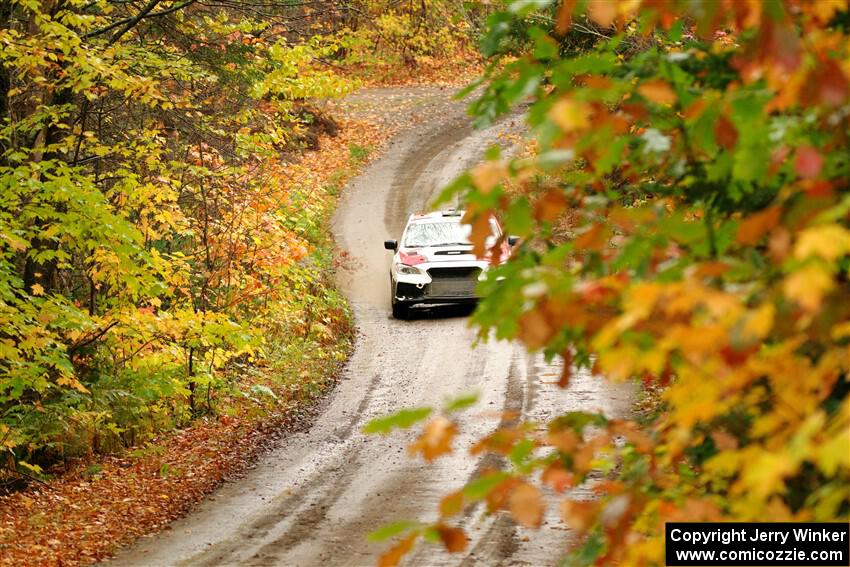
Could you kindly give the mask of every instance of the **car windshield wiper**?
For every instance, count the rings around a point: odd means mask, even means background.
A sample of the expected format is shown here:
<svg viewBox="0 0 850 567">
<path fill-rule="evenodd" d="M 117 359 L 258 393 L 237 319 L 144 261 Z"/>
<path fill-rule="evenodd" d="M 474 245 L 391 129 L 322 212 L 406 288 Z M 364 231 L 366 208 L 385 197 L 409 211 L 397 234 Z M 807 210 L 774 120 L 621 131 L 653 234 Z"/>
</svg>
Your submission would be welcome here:
<svg viewBox="0 0 850 567">
<path fill-rule="evenodd" d="M 428 244 L 412 243 L 406 243 L 404 247 L 411 248 L 437 247 L 458 246 L 470 246 L 473 244 L 466 242 L 450 242 L 446 243 L 432 243 Z"/>
</svg>

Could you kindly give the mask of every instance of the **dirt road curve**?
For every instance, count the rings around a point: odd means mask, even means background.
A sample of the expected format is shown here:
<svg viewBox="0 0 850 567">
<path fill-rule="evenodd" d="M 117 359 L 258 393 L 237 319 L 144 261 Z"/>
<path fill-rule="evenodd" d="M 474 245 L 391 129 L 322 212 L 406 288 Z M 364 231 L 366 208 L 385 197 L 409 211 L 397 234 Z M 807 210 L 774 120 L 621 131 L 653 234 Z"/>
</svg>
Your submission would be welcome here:
<svg viewBox="0 0 850 567">
<path fill-rule="evenodd" d="M 471 347 L 475 333 L 467 327 L 467 312 L 450 308 L 421 313 L 411 321 L 395 321 L 388 316 L 388 253 L 381 248 L 383 239 L 398 237 L 409 212 L 423 210 L 443 184 L 481 157 L 484 148 L 497 141 L 502 130 L 516 128 L 509 122 L 484 131 L 472 132 L 460 104 L 449 101 L 449 93 L 435 89 L 387 90 L 365 92 L 347 101 L 355 111 L 377 108 L 387 115 L 397 105 L 400 113 L 427 119 L 422 124 L 398 136 L 386 153 L 346 188 L 333 226 L 340 247 L 351 256 L 339 277 L 354 306 L 359 332 L 357 347 L 344 376 L 310 430 L 289 437 L 244 478 L 227 485 L 164 533 L 144 540 L 118 556 L 110 565 L 284 565 L 288 566 L 373 565 L 385 545 L 366 542 L 365 535 L 382 523 L 400 519 L 434 519 L 440 495 L 459 487 L 484 466 L 499 466 L 498 461 L 471 458 L 465 450 L 429 465 L 405 455 L 413 431 L 385 437 L 364 436 L 360 430 L 367 420 L 402 407 L 441 404 L 447 397 L 474 390 L 482 394 L 478 407 L 461 420 L 456 447 L 468 448 L 471 440 L 497 427 L 499 410 L 514 409 L 531 418 L 545 418 L 557 411 L 601 409 L 612 415 L 625 412 L 629 392 L 582 374 L 566 392 L 549 385 L 560 369 L 524 352 L 519 346 L 502 342 Z M 503 515 L 486 517 L 475 509 L 462 520 L 473 540 L 465 554 L 449 555 L 432 545 L 417 550 L 407 565 L 545 565 L 555 563 L 570 535 L 555 522 L 555 510 L 539 533 L 524 532 Z"/>
</svg>

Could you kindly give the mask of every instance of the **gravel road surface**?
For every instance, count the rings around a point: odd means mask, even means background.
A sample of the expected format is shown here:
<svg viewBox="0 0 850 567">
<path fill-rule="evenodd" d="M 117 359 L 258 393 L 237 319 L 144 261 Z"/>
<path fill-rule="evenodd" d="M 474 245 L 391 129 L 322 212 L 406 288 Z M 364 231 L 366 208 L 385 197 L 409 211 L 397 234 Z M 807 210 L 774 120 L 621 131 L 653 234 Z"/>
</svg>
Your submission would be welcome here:
<svg viewBox="0 0 850 567">
<path fill-rule="evenodd" d="M 411 321 L 394 321 L 389 314 L 388 266 L 391 254 L 383 249 L 382 240 L 399 236 L 409 212 L 424 210 L 443 185 L 481 158 L 485 149 L 493 143 L 506 144 L 503 133 L 520 131 L 520 118 L 510 119 L 482 132 L 471 129 L 462 104 L 451 100 L 449 91 L 440 88 L 366 89 L 342 103 L 351 115 L 388 117 L 402 128 L 384 153 L 345 189 L 332 227 L 344 259 L 338 276 L 354 307 L 358 331 L 356 349 L 339 384 L 324 403 L 311 428 L 287 437 L 242 478 L 227 484 L 163 533 L 143 539 L 117 556 L 109 565 L 372 566 L 387 545 L 369 543 L 364 536 L 381 524 L 400 519 L 434 519 L 440 496 L 461 486 L 486 466 L 500 465 L 494 458 L 471 457 L 466 451 L 473 440 L 498 427 L 502 409 L 515 410 L 532 419 L 543 419 L 567 410 L 602 410 L 611 417 L 627 413 L 631 390 L 580 373 L 564 391 L 548 383 L 558 379 L 559 367 L 508 342 L 490 342 L 473 346 L 475 332 L 468 327 L 468 308 L 435 308 L 417 313 Z M 543 527 L 535 532 L 516 527 L 506 514 L 486 516 L 476 508 L 461 520 L 472 539 L 466 553 L 451 556 L 435 546 L 422 546 L 407 560 L 407 565 L 555 565 L 571 537 L 551 510 Z M 442 404 L 446 398 L 472 391 L 480 392 L 480 403 L 460 419 L 460 434 L 453 445 L 463 450 L 429 464 L 409 457 L 404 450 L 416 432 L 366 437 L 360 429 L 370 419 L 404 407 Z"/>
</svg>

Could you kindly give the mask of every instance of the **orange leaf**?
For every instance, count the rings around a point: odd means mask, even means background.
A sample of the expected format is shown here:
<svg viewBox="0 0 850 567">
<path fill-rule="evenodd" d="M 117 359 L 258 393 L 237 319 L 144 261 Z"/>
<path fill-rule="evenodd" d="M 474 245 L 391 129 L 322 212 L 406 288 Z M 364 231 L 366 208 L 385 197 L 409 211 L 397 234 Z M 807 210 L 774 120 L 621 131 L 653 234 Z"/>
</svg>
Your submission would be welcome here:
<svg viewBox="0 0 850 567">
<path fill-rule="evenodd" d="M 723 430 L 716 430 L 711 432 L 711 437 L 716 447 L 721 451 L 734 451 L 738 449 L 739 445 L 737 438 Z"/>
<path fill-rule="evenodd" d="M 579 437 L 575 432 L 569 429 L 565 429 L 563 430 L 549 433 L 547 437 L 547 442 L 563 453 L 569 454 L 575 449 L 579 442 Z"/>
<path fill-rule="evenodd" d="M 542 482 L 557 492 L 561 492 L 575 485 L 574 478 L 571 472 L 566 471 L 560 463 L 556 462 L 549 465 L 543 472 L 541 476 Z"/>
<path fill-rule="evenodd" d="M 555 220 L 566 208 L 567 203 L 566 199 L 559 189 L 549 191 L 535 202 L 535 217 L 542 221 L 551 222 Z"/>
<path fill-rule="evenodd" d="M 572 351 L 566 350 L 562 355 L 563 362 L 563 366 L 558 385 L 561 388 L 567 388 L 569 384 L 571 378 L 572 372 Z"/>
<path fill-rule="evenodd" d="M 441 524 L 436 527 L 437 532 L 447 551 L 454 553 L 465 551 L 468 542 L 468 538 L 462 529 L 449 527 Z"/>
<path fill-rule="evenodd" d="M 447 418 L 443 416 L 438 416 L 431 421 L 425 428 L 421 436 L 414 443 L 409 446 L 408 451 L 412 454 L 421 453 L 426 460 L 430 461 L 441 455 L 451 452 L 451 442 L 457 431 L 455 424 Z"/>
<path fill-rule="evenodd" d="M 471 172 L 472 181 L 479 191 L 484 194 L 490 193 L 507 175 L 507 169 L 504 164 L 496 161 L 486 161 L 476 166 Z"/>
<path fill-rule="evenodd" d="M 589 0 L 587 8 L 589 18 L 600 26 L 604 28 L 610 27 L 616 18 L 617 14 L 617 2 L 610 0 Z"/>
<path fill-rule="evenodd" d="M 553 328 L 540 310 L 533 310 L 522 315 L 519 320 L 519 329 L 518 336 L 521 341 L 526 344 L 528 348 L 533 349 L 541 348 L 552 338 L 558 329 Z"/>
<path fill-rule="evenodd" d="M 717 261 L 711 261 L 707 262 L 704 262 L 696 266 L 695 275 L 699 277 L 717 277 L 722 275 L 730 270 L 731 266 L 725 262 Z"/>
<path fill-rule="evenodd" d="M 539 490 L 533 486 L 527 483 L 520 483 L 512 491 L 509 502 L 511 514 L 517 522 L 527 527 L 539 527 L 542 522 L 545 507 Z"/>
<path fill-rule="evenodd" d="M 707 108 L 708 104 L 704 98 L 699 98 L 689 105 L 683 110 L 683 114 L 685 118 L 689 120 L 693 120 L 700 116 L 706 108 Z"/>
<path fill-rule="evenodd" d="M 831 59 L 823 59 L 813 71 L 807 77 L 802 98 L 804 103 L 811 105 L 840 106 L 845 104 L 850 94 L 850 82 L 839 64 Z"/>
<path fill-rule="evenodd" d="M 548 115 L 550 119 L 554 122 L 565 132 L 569 132 L 586 129 L 590 126 L 590 120 L 591 108 L 587 103 L 580 101 L 576 101 L 566 98 L 561 98 L 551 108 Z"/>
<path fill-rule="evenodd" d="M 756 245 L 766 233 L 778 224 L 782 209 L 778 206 L 773 206 L 751 215 L 742 221 L 738 228 L 736 238 L 739 243 L 748 246 Z"/>
<path fill-rule="evenodd" d="M 471 224 L 470 241 L 473 245 L 473 250 L 476 256 L 480 257 L 484 257 L 486 252 L 486 242 L 488 237 L 492 235 L 492 228 L 490 223 L 491 213 L 488 212 L 472 217 L 469 210 L 462 221 Z"/>
<path fill-rule="evenodd" d="M 731 121 L 724 116 L 720 116 L 715 125 L 714 131 L 717 142 L 723 147 L 728 150 L 732 150 L 735 146 L 737 142 L 738 136 L 737 130 Z"/>
<path fill-rule="evenodd" d="M 396 567 L 404 556 L 411 550 L 415 541 L 418 536 L 418 533 L 412 533 L 403 539 L 395 546 L 385 553 L 379 558 L 378 567 Z"/>
<path fill-rule="evenodd" d="M 604 226 L 599 223 L 594 223 L 590 228 L 577 237 L 574 241 L 574 246 L 578 249 L 583 249 L 598 250 L 602 248 L 605 243 L 604 232 Z"/>
<path fill-rule="evenodd" d="M 655 79 L 641 84 L 638 88 L 638 92 L 647 99 L 659 105 L 671 105 L 675 103 L 677 99 L 677 95 L 667 82 L 661 79 Z"/>
<path fill-rule="evenodd" d="M 572 23 L 572 14 L 575 8 L 576 0 L 563 0 L 560 5 L 557 15 L 555 30 L 556 34 L 560 36 L 564 35 L 570 27 Z"/>
<path fill-rule="evenodd" d="M 563 520 L 572 528 L 580 532 L 584 532 L 592 526 L 596 518 L 597 512 L 597 504 L 594 502 L 586 502 L 580 501 L 566 500 L 561 503 L 560 510 Z"/>
</svg>

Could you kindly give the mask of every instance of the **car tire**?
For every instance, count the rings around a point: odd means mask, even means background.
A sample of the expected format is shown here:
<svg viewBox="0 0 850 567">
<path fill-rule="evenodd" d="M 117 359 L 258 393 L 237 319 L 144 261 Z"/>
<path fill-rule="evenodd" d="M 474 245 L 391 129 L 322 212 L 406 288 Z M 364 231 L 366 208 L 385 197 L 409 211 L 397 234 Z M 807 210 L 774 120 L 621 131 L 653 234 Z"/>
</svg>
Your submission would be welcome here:
<svg viewBox="0 0 850 567">
<path fill-rule="evenodd" d="M 393 302 L 392 307 L 392 314 L 394 318 L 402 320 L 407 319 L 409 312 L 409 306 L 401 303 Z"/>
</svg>

